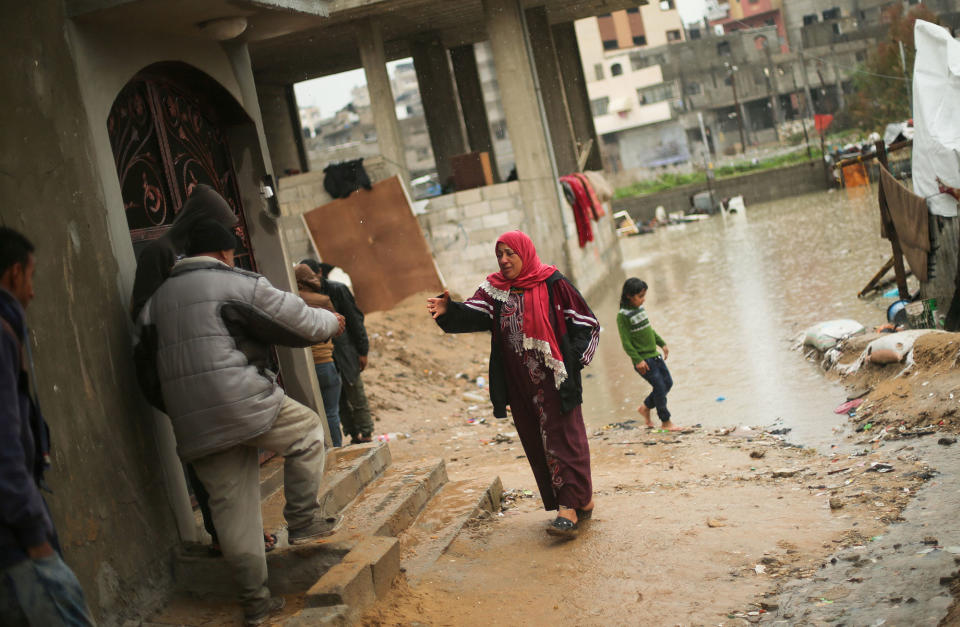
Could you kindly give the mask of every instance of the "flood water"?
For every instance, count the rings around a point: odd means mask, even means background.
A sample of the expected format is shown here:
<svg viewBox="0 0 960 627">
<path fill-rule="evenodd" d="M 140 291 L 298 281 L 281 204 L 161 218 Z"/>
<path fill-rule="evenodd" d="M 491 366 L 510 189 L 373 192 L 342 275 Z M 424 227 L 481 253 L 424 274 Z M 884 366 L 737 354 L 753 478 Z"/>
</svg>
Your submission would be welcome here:
<svg viewBox="0 0 960 627">
<path fill-rule="evenodd" d="M 645 305 L 653 325 L 671 350 L 667 363 L 675 381 L 668 402 L 675 424 L 710 427 L 731 425 L 787 427 L 791 429 L 790 442 L 823 448 L 836 439 L 833 429 L 846 425 L 846 416 L 833 414 L 833 409 L 847 398 L 843 388 L 826 380 L 819 367 L 791 348 L 798 333 L 819 321 L 851 317 L 868 328 L 884 323 L 889 298 L 857 299 L 857 293 L 891 255 L 889 242 L 880 238 L 876 190 L 867 190 L 859 197 L 840 191 L 802 196 L 748 207 L 746 213 L 658 229 L 655 233 L 621 239 L 625 274 L 642 278 L 650 285 Z M 620 345 L 616 325 L 620 286 L 615 291 L 594 298 L 591 303 L 603 326 L 600 348 L 584 382 L 584 413 L 590 430 L 626 419 L 642 420 L 635 410 L 651 388 L 633 369 Z"/>
</svg>

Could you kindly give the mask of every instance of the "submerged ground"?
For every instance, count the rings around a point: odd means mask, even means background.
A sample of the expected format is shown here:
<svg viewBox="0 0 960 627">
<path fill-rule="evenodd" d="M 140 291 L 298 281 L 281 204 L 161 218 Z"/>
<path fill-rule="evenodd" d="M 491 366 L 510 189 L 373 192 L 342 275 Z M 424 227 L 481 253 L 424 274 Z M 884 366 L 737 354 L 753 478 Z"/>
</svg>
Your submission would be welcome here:
<svg viewBox="0 0 960 627">
<path fill-rule="evenodd" d="M 647 305 L 655 327 L 671 346 L 670 366 L 677 384 L 669 402 L 679 424 L 698 428 L 681 435 L 651 433 L 631 422 L 646 388 L 619 349 L 614 323 L 617 294 L 598 295 L 591 303 L 605 326 L 599 352 L 586 380 L 584 411 L 591 436 L 597 513 L 579 540 L 560 544 L 542 532 L 547 520 L 510 421 L 495 421 L 475 377 L 486 375 L 487 336 L 444 336 L 424 312 L 423 296 L 367 319 L 372 341 L 371 365 L 364 377 L 383 433 L 410 434 L 390 443 L 395 460 L 443 457 L 452 480 L 499 475 L 509 495 L 503 515 L 480 522 L 461 535 L 436 565 L 416 581 L 403 580 L 363 618 L 366 624 L 732 625 L 749 623 L 879 625 L 948 624 L 954 556 L 960 550 L 955 449 L 937 442 L 955 431 L 953 403 L 960 403 L 956 361 L 960 340 L 944 335 L 918 349 L 917 366 L 897 379 L 904 366 L 869 367 L 842 381 L 790 347 L 795 334 L 819 320 L 850 316 L 869 326 L 882 324 L 885 300 L 857 301 L 855 294 L 890 254 L 879 237 L 873 198 L 851 199 L 834 192 L 749 208 L 746 215 L 624 240 L 625 270 L 652 285 Z M 869 390 L 859 418 L 832 412 L 849 396 Z"/>
</svg>

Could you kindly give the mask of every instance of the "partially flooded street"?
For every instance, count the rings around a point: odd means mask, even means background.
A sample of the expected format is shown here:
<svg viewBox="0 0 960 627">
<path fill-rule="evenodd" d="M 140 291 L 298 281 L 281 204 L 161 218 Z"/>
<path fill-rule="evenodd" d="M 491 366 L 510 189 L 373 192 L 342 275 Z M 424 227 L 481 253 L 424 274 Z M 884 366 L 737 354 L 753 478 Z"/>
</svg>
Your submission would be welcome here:
<svg viewBox="0 0 960 627">
<path fill-rule="evenodd" d="M 818 368 L 790 349 L 796 335 L 812 324 L 834 318 L 855 318 L 867 326 L 884 323 L 885 302 L 858 300 L 857 293 L 889 256 L 890 244 L 880 238 L 876 197 L 872 194 L 850 199 L 843 191 L 797 197 L 747 208 L 746 215 L 717 216 L 702 222 L 658 229 L 654 234 L 621 239 L 625 275 L 642 277 L 650 286 L 645 305 L 653 325 L 672 350 L 668 361 L 675 383 L 668 402 L 679 425 L 770 425 L 778 421 L 791 430 L 791 441 L 820 447 L 832 441 L 832 428 L 845 425 L 844 416 L 835 416 L 832 410 L 846 398 L 841 387 L 826 382 Z M 615 322 L 619 292 L 592 303 L 606 330 L 586 387 L 588 396 L 586 416 L 595 423 L 617 422 L 633 415 L 649 388 L 631 369 L 629 361 L 620 348 Z"/>
<path fill-rule="evenodd" d="M 449 336 L 437 332 L 417 301 L 369 318 L 376 337 L 370 365 L 380 383 L 373 394 L 383 430 L 406 432 L 410 436 L 390 444 L 395 460 L 415 461 L 442 454 L 452 481 L 500 476 L 507 495 L 502 513 L 467 527 L 429 568 L 410 568 L 390 594 L 363 617 L 368 625 L 743 625 L 760 622 L 782 625 L 937 625 L 951 603 L 950 589 L 937 582 L 952 573 L 952 544 L 960 545 L 960 529 L 950 520 L 956 504 L 952 456 L 932 439 L 884 442 L 873 433 L 852 433 L 856 420 L 833 410 L 847 398 L 846 389 L 793 347 L 795 336 L 817 321 L 850 317 L 869 327 L 883 323 L 888 299 L 858 300 L 856 294 L 889 256 L 889 244 L 879 238 L 875 195 L 853 200 L 842 193 L 825 193 L 749 207 L 746 215 L 715 218 L 621 241 L 626 276 L 639 276 L 650 284 L 646 306 L 653 324 L 671 348 L 668 362 L 676 382 L 668 402 L 677 424 L 695 429 L 678 435 L 643 430 L 636 409 L 650 388 L 632 370 L 615 331 L 619 286 L 590 300 L 604 327 L 596 358 L 586 371 L 584 414 L 588 424 L 597 512 L 576 542 L 556 542 L 543 533 L 552 513 L 544 511 L 511 421 L 494 421 L 473 379 L 486 373 L 486 335 Z M 403 559 L 415 564 L 421 549 L 411 537 L 401 536 Z M 422 366 L 430 387 L 406 378 L 408 363 Z M 912 408 L 910 392 L 901 386 L 892 393 L 907 413 Z M 945 398 L 955 392 L 953 379 L 933 388 Z M 902 367 L 894 363 L 880 376 L 891 377 Z M 920 378 L 899 385 L 926 385 Z"/>
</svg>

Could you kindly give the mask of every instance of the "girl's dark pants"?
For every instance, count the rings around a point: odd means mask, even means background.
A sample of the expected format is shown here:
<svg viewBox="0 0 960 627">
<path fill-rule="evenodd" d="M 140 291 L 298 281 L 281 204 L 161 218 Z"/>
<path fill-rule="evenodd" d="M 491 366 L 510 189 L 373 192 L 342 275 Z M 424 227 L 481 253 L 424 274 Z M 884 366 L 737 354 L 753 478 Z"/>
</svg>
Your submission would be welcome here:
<svg viewBox="0 0 960 627">
<path fill-rule="evenodd" d="M 663 422 L 669 421 L 670 413 L 667 407 L 667 394 L 672 387 L 673 381 L 670 373 L 662 357 L 656 356 L 645 360 L 649 368 L 647 373 L 641 375 L 653 388 L 651 392 L 644 400 L 644 405 L 648 408 L 656 408 L 659 419 Z"/>
</svg>

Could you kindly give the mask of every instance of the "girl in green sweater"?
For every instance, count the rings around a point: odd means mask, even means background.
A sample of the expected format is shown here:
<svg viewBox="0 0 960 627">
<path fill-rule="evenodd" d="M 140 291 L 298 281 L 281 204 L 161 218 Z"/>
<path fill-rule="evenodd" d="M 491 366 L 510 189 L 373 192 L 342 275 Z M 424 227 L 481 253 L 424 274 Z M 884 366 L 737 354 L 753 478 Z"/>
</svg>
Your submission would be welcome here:
<svg viewBox="0 0 960 627">
<path fill-rule="evenodd" d="M 643 305 L 648 287 L 646 283 L 638 278 L 628 278 L 623 285 L 617 321 L 618 330 L 624 350 L 631 359 L 635 369 L 653 388 L 638 410 L 644 418 L 647 428 L 654 428 L 650 413 L 655 407 L 663 429 L 674 431 L 681 430 L 670 421 L 670 413 L 667 407 L 667 394 L 672 387 L 673 381 L 665 362 L 670 352 L 665 342 L 652 327 Z"/>
</svg>

